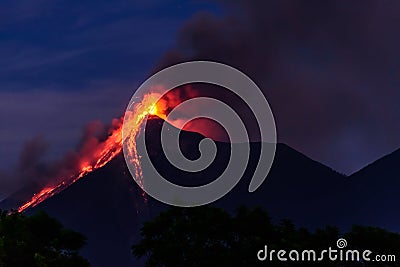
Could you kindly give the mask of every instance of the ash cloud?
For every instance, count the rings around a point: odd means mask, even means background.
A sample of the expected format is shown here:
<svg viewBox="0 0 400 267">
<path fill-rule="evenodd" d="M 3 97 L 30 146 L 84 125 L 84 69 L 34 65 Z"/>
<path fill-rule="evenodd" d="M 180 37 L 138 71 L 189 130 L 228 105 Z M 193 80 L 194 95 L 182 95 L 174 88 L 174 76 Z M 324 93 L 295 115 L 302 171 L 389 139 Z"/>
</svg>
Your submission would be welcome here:
<svg viewBox="0 0 400 267">
<path fill-rule="evenodd" d="M 37 137 L 33 138 L 25 143 L 20 154 L 20 155 L 16 169 L 14 172 L 0 172 L 1 179 L 0 180 L 0 199 L 6 196 L 12 192 L 18 189 L 18 186 L 30 184 L 41 184 L 44 180 L 48 173 L 48 166 L 44 163 L 43 158 L 48 148 L 48 144 L 41 135 Z"/>
<path fill-rule="evenodd" d="M 399 1 L 295 0 L 239 1 L 220 1 L 224 11 L 223 16 L 202 12 L 191 18 L 181 29 L 174 47 L 167 52 L 159 62 L 157 69 L 188 60 L 211 60 L 229 64 L 241 70 L 254 79 L 263 90 L 269 101 L 276 117 L 279 140 L 342 172 L 350 173 L 400 146 L 399 72 L 400 22 L 398 18 Z M 3 164 L 10 166 L 13 159 L 9 152 L 14 150 L 29 136 L 44 132 L 52 145 L 64 148 L 70 147 L 77 137 L 77 129 L 86 122 L 100 116 L 103 121 L 108 121 L 111 114 L 119 114 L 131 94 L 132 74 L 149 67 L 157 55 L 153 55 L 156 45 L 164 48 L 166 43 L 171 43 L 172 31 L 184 18 L 175 19 L 168 29 L 162 28 L 149 16 L 144 23 L 137 23 L 133 18 L 121 21 L 107 20 L 102 16 L 94 18 L 106 21 L 106 28 L 78 28 L 76 35 L 67 38 L 75 45 L 64 47 L 58 57 L 52 57 L 61 51 L 50 51 L 47 46 L 37 50 L 25 49 L 25 41 L 18 46 L 12 41 L 3 44 L 5 70 L 3 87 L 10 89 L 0 95 L 0 121 L 8 127 L 2 128 L 1 139 Z M 1 173 L 0 195 L 10 192 L 27 181 L 44 182 L 57 171 L 73 169 L 82 154 L 89 153 L 96 143 L 101 141 L 108 126 L 103 127 L 100 123 L 93 123 L 85 132 L 77 148 L 57 161 L 49 163 L 45 161 L 47 146 L 41 137 L 28 143 L 22 151 L 17 174 Z M 139 32 L 132 32 L 132 24 L 146 25 L 148 32 L 137 47 Z M 101 43 L 108 47 L 115 37 L 125 48 L 117 46 L 109 50 L 89 50 Z M 68 32 L 65 27 L 41 31 L 44 36 L 50 33 Z M 191 90 L 186 90 L 180 98 L 201 95 Z M 87 41 L 89 47 L 75 50 L 83 39 Z M 109 90 L 104 90 L 104 75 L 107 73 Z M 144 47 L 150 57 L 135 58 L 143 53 Z M 44 82 L 51 90 L 39 90 Z M 95 63 L 89 65 L 81 64 L 82 60 Z M 36 28 L 38 24 L 32 23 L 27 29 Z M 90 90 L 84 91 L 90 80 L 96 84 L 89 83 Z M 98 37 L 98 32 L 116 33 L 102 35 Z M 22 28 L 25 24 L 9 23 Z M 77 90 L 66 93 L 71 86 Z M 48 63 L 49 55 L 56 60 Z M 17 91 L 34 87 L 32 91 Z M 102 58 L 102 64 L 98 64 L 97 58 Z M 54 92 L 53 83 L 59 87 Z M 160 22 L 169 22 L 165 17 Z M 48 40 L 50 45 L 56 45 Z"/>
<path fill-rule="evenodd" d="M 17 166 L 14 171 L 6 172 L 4 171 L 0 172 L 1 177 L 0 182 L 0 200 L 12 193 L 21 190 L 17 197 L 22 199 L 26 197 L 30 197 L 31 191 L 46 186 L 55 185 L 63 181 L 80 170 L 82 162 L 93 162 L 93 156 L 101 143 L 107 140 L 109 134 L 120 126 L 121 121 L 115 118 L 110 125 L 106 125 L 99 121 L 93 121 L 88 123 L 83 129 L 81 139 L 76 149 L 68 152 L 59 160 L 47 161 L 45 159 L 49 146 L 44 137 L 40 136 L 34 138 L 26 142 L 22 148 Z"/>
<path fill-rule="evenodd" d="M 398 17 L 399 1 L 352 1 L 336 0 L 320 1 L 290 0 L 268 1 L 220 1 L 227 13 L 222 17 L 207 13 L 199 13 L 184 25 L 179 34 L 176 46 L 167 52 L 159 63 L 157 69 L 188 60 L 210 60 L 229 64 L 241 70 L 251 77 L 261 87 L 268 99 L 276 118 L 279 141 L 284 142 L 317 160 L 323 162 L 344 173 L 350 173 L 400 146 L 399 108 L 400 92 L 399 68 L 400 24 Z"/>
<path fill-rule="evenodd" d="M 48 145 L 42 136 L 39 136 L 28 141 L 23 148 L 20 157 L 18 165 L 18 169 L 23 172 L 23 171 L 28 170 L 40 164 L 42 158 L 48 148 Z"/>
</svg>

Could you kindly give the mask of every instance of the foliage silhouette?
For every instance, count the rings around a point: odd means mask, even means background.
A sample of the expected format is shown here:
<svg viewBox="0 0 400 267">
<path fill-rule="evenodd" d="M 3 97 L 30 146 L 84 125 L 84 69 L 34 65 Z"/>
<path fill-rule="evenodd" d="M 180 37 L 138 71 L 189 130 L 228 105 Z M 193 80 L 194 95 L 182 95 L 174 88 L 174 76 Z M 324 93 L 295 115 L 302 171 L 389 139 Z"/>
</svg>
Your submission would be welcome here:
<svg viewBox="0 0 400 267">
<path fill-rule="evenodd" d="M 268 250 L 283 250 L 290 251 L 295 249 L 299 251 L 312 249 L 318 252 L 328 248 L 337 249 L 336 242 L 341 237 L 348 239 L 349 249 L 370 250 L 377 254 L 396 255 L 396 259 L 399 259 L 400 235 L 378 228 L 358 226 L 354 226 L 351 231 L 342 235 L 336 227 L 328 226 L 323 229 L 318 229 L 312 232 L 304 228 L 296 228 L 292 222 L 286 219 L 274 224 L 266 212 L 259 208 L 249 209 L 242 207 L 237 210 L 234 217 L 223 210 L 218 208 L 204 206 L 195 208 L 174 208 L 162 213 L 151 221 L 145 223 L 141 230 L 142 241 L 132 246 L 132 252 L 138 258 L 145 258 L 147 267 L 160 266 L 170 267 L 191 266 L 327 266 L 400 266 L 394 262 L 390 262 L 385 265 L 376 265 L 378 263 L 331 261 L 326 257 L 324 262 L 295 262 L 291 261 L 281 262 L 275 257 L 274 262 L 262 262 L 257 259 L 257 252 L 268 245 Z"/>
<path fill-rule="evenodd" d="M 86 238 L 82 235 L 69 229 L 65 229 L 60 222 L 50 217 L 44 212 L 39 212 L 32 216 L 28 216 L 15 212 L 0 211 L 0 267 L 17 267 L 15 266 L 34 267 L 83 267 L 90 266 L 89 262 L 79 255 L 79 251 L 86 243 Z"/>
</svg>

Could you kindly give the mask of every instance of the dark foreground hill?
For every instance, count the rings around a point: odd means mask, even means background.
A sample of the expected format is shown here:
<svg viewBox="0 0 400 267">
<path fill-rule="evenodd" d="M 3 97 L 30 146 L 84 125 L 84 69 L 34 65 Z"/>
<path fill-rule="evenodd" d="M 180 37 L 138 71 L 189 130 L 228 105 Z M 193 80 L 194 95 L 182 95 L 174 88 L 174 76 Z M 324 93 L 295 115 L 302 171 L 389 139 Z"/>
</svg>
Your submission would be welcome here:
<svg viewBox="0 0 400 267">
<path fill-rule="evenodd" d="M 348 200 L 347 205 L 350 206 L 348 220 L 352 221 L 355 223 L 361 223 L 371 225 L 376 225 L 394 231 L 400 232 L 400 215 L 399 211 L 400 197 L 400 148 L 392 153 L 378 160 L 350 176 L 351 182 L 351 187 L 347 188 L 347 195 Z"/>
<path fill-rule="evenodd" d="M 228 211 L 232 211 L 241 205 L 252 207 L 260 206 L 267 210 L 274 219 L 290 218 L 298 225 L 311 228 L 322 227 L 328 224 L 346 228 L 355 222 L 365 224 L 372 222 L 374 226 L 389 227 L 389 230 L 400 231 L 399 221 L 395 214 L 399 198 L 399 188 L 389 184 L 399 181 L 395 179 L 396 164 L 390 164 L 391 168 L 378 161 L 379 167 L 371 166 L 352 177 L 346 177 L 283 144 L 278 144 L 275 159 L 271 171 L 263 185 L 254 193 L 248 193 L 248 187 L 258 156 L 259 143 L 251 143 L 250 164 L 239 184 L 229 193 L 221 199 L 212 204 L 223 208 Z M 84 253 L 94 266 L 142 266 L 131 254 L 130 247 L 139 237 L 139 230 L 143 222 L 157 215 L 161 210 L 165 210 L 167 206 L 143 195 L 130 175 L 121 154 L 105 167 L 90 174 L 79 181 L 60 194 L 46 201 L 34 209 L 26 212 L 31 213 L 38 209 L 42 209 L 61 221 L 65 226 L 85 234 L 89 241 Z M 226 164 L 230 154 L 230 143 L 217 143 L 218 151 L 215 161 L 210 167 L 198 174 L 190 175 L 175 168 L 167 162 L 161 150 L 158 140 L 160 128 L 163 122 L 157 119 L 151 119 L 148 124 L 150 131 L 149 149 L 153 160 L 160 173 L 167 174 L 171 181 L 184 185 L 197 185 L 206 183 L 217 177 Z M 199 156 L 198 143 L 203 137 L 197 133 L 184 132 L 181 137 L 181 146 L 184 154 L 191 159 Z M 371 202 L 379 200 L 371 210 Z M 375 197 L 371 198 L 370 192 L 375 192 Z M 175 127 L 169 126 L 171 131 L 176 131 Z M 387 182 L 388 186 L 379 186 Z M 370 220 L 378 216 L 379 220 Z M 390 161 L 399 162 L 394 160 L 389 157 Z M 379 181 L 373 178 L 379 176 Z"/>
</svg>

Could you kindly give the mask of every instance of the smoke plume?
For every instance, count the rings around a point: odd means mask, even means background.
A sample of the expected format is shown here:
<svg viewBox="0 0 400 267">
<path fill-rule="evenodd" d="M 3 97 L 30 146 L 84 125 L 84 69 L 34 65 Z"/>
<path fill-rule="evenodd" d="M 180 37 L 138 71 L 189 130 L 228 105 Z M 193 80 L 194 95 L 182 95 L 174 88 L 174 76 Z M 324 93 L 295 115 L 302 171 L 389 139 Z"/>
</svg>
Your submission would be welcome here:
<svg viewBox="0 0 400 267">
<path fill-rule="evenodd" d="M 179 33 L 176 46 L 166 53 L 155 70 L 188 60 L 210 60 L 228 64 L 242 70 L 260 86 L 270 103 L 276 119 L 279 141 L 284 142 L 312 157 L 329 165 L 342 172 L 350 173 L 400 146 L 399 109 L 397 108 L 400 97 L 397 62 L 400 60 L 398 50 L 400 43 L 398 12 L 400 5 L 399 1 L 346 1 L 342 0 L 314 1 L 297 0 L 247 1 L 220 1 L 225 11 L 224 16 L 207 13 L 199 13 L 184 25 Z"/>
</svg>

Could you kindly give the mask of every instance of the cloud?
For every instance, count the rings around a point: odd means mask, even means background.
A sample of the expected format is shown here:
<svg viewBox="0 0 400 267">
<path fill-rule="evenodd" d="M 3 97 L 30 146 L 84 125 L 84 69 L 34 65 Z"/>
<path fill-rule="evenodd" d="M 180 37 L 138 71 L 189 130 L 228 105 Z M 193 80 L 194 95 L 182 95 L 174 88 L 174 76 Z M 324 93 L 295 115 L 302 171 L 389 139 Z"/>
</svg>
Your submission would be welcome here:
<svg viewBox="0 0 400 267">
<path fill-rule="evenodd" d="M 398 48 L 400 44 L 400 23 L 396 10 L 400 9 L 400 1 L 358 1 L 354 2 L 330 0 L 322 1 L 285 0 L 281 1 L 246 1 L 221 1 L 227 11 L 223 18 L 209 13 L 199 13 L 187 22 L 181 29 L 176 46 L 166 53 L 156 69 L 187 60 L 211 60 L 229 64 L 245 72 L 262 88 L 270 103 L 276 117 L 279 139 L 312 157 L 329 165 L 342 172 L 350 173 L 383 155 L 400 147 L 399 128 L 400 111 L 397 107 L 400 99 L 398 63 L 400 59 Z"/>
<path fill-rule="evenodd" d="M 48 144 L 45 141 L 43 137 L 37 137 L 35 138 L 30 140 L 26 143 L 25 144 L 22 150 L 18 164 L 18 169 L 22 171 L 29 169 L 34 166 L 39 164 L 42 156 L 44 155 L 48 148 Z"/>
<path fill-rule="evenodd" d="M 131 87 L 116 81 L 98 81 L 92 83 L 86 90 L 76 91 L 57 91 L 49 89 L 40 89 L 22 92 L 5 92 L 0 91 L 0 124 L 5 126 L 1 128 L 0 137 L 0 156 L 2 159 L 1 167 L 12 166 L 17 160 L 17 152 L 22 150 L 22 144 L 29 140 L 34 136 L 43 136 L 51 145 L 48 150 L 47 158 L 55 157 L 58 158 L 65 152 L 76 146 L 81 136 L 81 130 L 90 121 L 98 120 L 108 123 L 115 117 L 120 116 L 126 107 L 126 99 L 129 99 L 132 93 Z"/>
<path fill-rule="evenodd" d="M 0 100 L 0 156 L 2 160 L 0 168 L 18 169 L 18 151 L 25 151 L 24 162 L 37 158 L 41 160 L 32 162 L 31 171 L 52 172 L 43 162 L 53 161 L 74 163 L 77 153 L 70 153 L 63 157 L 67 151 L 78 151 L 113 118 L 121 115 L 136 86 L 145 76 L 163 50 L 173 46 L 157 64 L 156 69 L 187 60 L 198 59 L 218 61 L 229 64 L 243 71 L 256 81 L 268 98 L 277 120 L 279 140 L 340 171 L 349 173 L 400 146 L 399 71 L 398 65 L 400 41 L 398 13 L 400 1 L 360 1 L 352 2 L 340 0 L 219 1 L 224 8 L 223 16 L 201 11 L 184 24 L 175 40 L 175 30 L 194 10 L 163 14 L 171 2 L 155 9 L 153 3 L 141 4 L 139 8 L 128 1 L 119 2 L 95 1 L 80 3 L 78 8 L 63 1 L 44 1 L 34 7 L 14 5 L 19 1 L 8 1 L 6 15 L 1 18 L 0 27 L 5 30 L 6 39 L 0 42 L 1 67 Z M 2 194 L 9 192 L 18 184 L 15 176 L 2 172 L 0 181 Z M 82 140 L 81 131 L 88 121 L 100 120 L 90 125 Z M 32 136 L 42 136 L 31 141 Z"/>
<path fill-rule="evenodd" d="M 167 0 L 157 7 L 153 1 L 140 4 L 131 1 L 121 0 L 112 2 L 103 0 L 96 1 L 92 0 L 81 3 L 74 3 L 64 0 L 43 0 L 37 1 L 33 4 L 26 0 L 20 1 L 5 0 L 0 11 L 0 28 L 3 37 L 0 41 L 0 81 L 0 90 L 29 90 L 33 88 L 54 86 L 56 91 L 61 87 L 65 90 L 80 90 L 93 80 L 102 80 L 105 76 L 110 80 L 118 80 L 132 83 L 143 80 L 148 71 L 163 51 L 172 45 L 175 39 L 175 34 L 180 25 L 186 18 L 182 16 L 182 11 L 173 10 L 165 13 L 158 10 L 173 4 Z"/>
<path fill-rule="evenodd" d="M 6 174 L 18 169 L 19 154 L 25 149 L 23 144 L 30 141 L 33 136 L 42 136 L 49 145 L 47 151 L 41 156 L 44 162 L 62 160 L 67 151 L 78 151 L 86 139 L 81 139 L 81 131 L 89 121 L 97 120 L 104 124 L 110 123 L 112 119 L 121 115 L 138 85 L 143 81 L 156 60 L 163 52 L 174 43 L 176 31 L 184 20 L 195 11 L 187 9 L 173 8 L 180 4 L 169 0 L 161 3 L 152 0 L 141 3 L 124 0 L 115 1 L 95 0 L 74 3 L 66 0 L 42 0 L 33 2 L 25 0 L 20 1 L 4 0 L 0 12 L 0 28 L 2 35 L 0 42 L 0 120 L 0 132 L 0 170 L 4 170 L 0 175 L 0 191 L 9 192 L 16 183 L 15 174 Z M 71 153 L 67 155 L 72 163 L 77 154 Z"/>
<path fill-rule="evenodd" d="M 6 172 L 4 171 L 0 172 L 0 200 L 4 197 L 18 189 L 22 185 L 37 183 L 39 184 L 46 174 L 47 170 L 47 166 L 43 162 L 42 160 L 47 150 L 48 146 L 43 137 L 36 137 L 27 141 L 22 148 L 18 163 L 15 170 Z"/>
<path fill-rule="evenodd" d="M 86 157 L 90 159 L 98 144 L 102 142 L 109 134 L 108 130 L 116 126 L 112 124 L 114 118 L 123 114 L 126 103 L 132 93 L 129 87 L 113 83 L 113 86 L 104 81 L 105 88 L 98 87 L 75 92 L 65 91 L 40 90 L 16 93 L 12 92 L 0 92 L 0 124 L 8 126 L 2 128 L 0 142 L 0 158 L 2 159 L 0 176 L 0 198 L 28 185 L 44 186 L 52 182 L 57 182 L 57 178 L 74 171 L 81 158 Z M 32 139 L 32 135 L 37 137 Z"/>
</svg>

